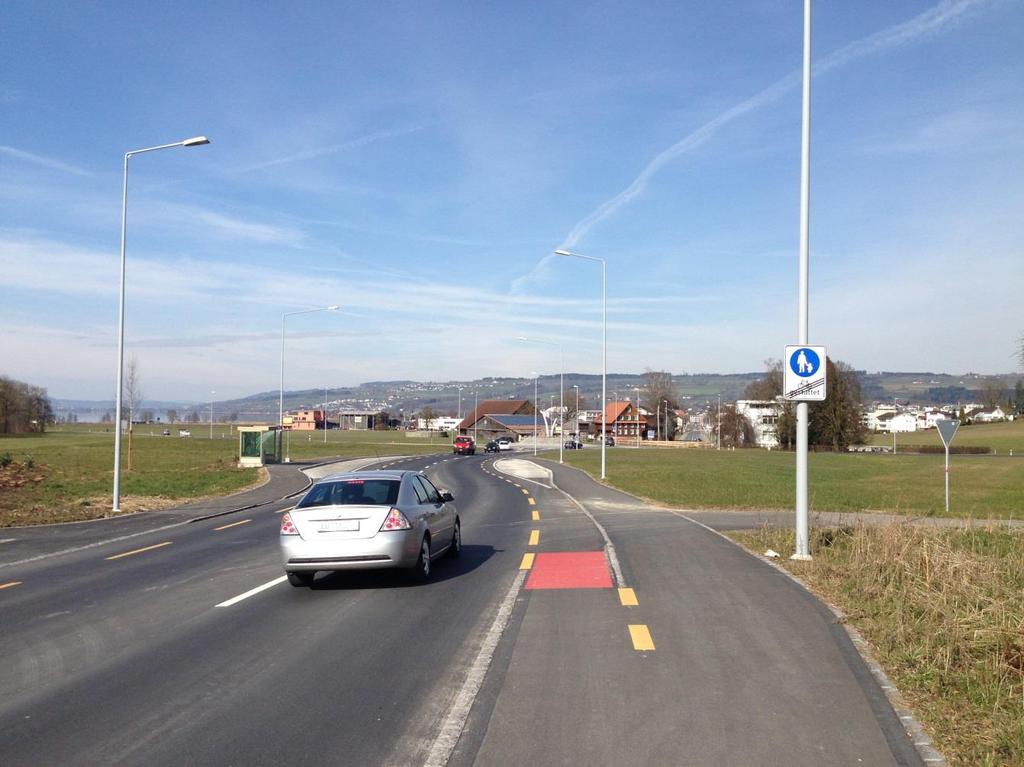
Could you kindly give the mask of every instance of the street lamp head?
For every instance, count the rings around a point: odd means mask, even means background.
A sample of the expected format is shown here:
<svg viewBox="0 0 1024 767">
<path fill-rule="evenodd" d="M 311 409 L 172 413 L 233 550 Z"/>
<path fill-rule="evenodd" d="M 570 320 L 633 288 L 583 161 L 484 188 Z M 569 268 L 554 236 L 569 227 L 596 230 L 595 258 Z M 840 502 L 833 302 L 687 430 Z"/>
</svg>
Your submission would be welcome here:
<svg viewBox="0 0 1024 767">
<path fill-rule="evenodd" d="M 182 146 L 188 147 L 204 145 L 209 144 L 210 140 L 204 136 L 192 137 L 194 138 L 187 139 L 182 142 Z"/>
<path fill-rule="evenodd" d="M 516 340 L 521 341 L 527 341 L 531 340 L 527 337 L 523 336 L 517 336 Z"/>
<path fill-rule="evenodd" d="M 339 309 L 339 305 L 332 305 L 327 307 L 326 306 L 326 310 L 331 311 L 336 311 Z"/>
<path fill-rule="evenodd" d="M 558 249 L 554 251 L 555 255 L 567 257 L 573 256 L 572 252 L 562 249 Z"/>
</svg>

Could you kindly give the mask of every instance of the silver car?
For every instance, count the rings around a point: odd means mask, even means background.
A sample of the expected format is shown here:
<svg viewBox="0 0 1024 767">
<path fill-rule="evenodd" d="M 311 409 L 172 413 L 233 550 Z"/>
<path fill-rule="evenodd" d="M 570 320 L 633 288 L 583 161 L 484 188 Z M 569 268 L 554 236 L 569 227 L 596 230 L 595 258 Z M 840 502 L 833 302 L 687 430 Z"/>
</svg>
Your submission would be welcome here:
<svg viewBox="0 0 1024 767">
<path fill-rule="evenodd" d="M 445 554 L 458 556 L 461 551 L 460 520 L 451 493 L 438 490 L 425 475 L 414 471 L 361 471 L 327 476 L 311 487 L 295 507 L 281 516 L 280 539 L 283 567 L 292 586 L 310 586 L 317 571 L 389 568 L 407 568 L 419 581 L 429 578 L 432 561 Z"/>
</svg>

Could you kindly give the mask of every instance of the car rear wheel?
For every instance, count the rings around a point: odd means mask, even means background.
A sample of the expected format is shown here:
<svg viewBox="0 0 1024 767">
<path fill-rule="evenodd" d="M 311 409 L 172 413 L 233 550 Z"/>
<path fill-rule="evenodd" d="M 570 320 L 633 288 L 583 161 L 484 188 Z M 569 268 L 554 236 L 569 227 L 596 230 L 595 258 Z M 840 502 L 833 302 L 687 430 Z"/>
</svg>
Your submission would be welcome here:
<svg viewBox="0 0 1024 767">
<path fill-rule="evenodd" d="M 288 581 L 292 586 L 299 587 L 310 587 L 313 582 L 315 574 L 314 572 L 304 571 L 299 572 L 288 572 L 286 573 Z"/>
<path fill-rule="evenodd" d="M 420 553 L 412 572 L 413 579 L 419 582 L 424 582 L 428 580 L 430 576 L 431 565 L 430 552 L 430 541 L 425 536 L 421 544 Z"/>
<path fill-rule="evenodd" d="M 460 556 L 462 548 L 461 529 L 461 524 L 457 519 L 454 528 L 453 535 L 449 551 L 451 557 L 456 558 Z"/>
</svg>

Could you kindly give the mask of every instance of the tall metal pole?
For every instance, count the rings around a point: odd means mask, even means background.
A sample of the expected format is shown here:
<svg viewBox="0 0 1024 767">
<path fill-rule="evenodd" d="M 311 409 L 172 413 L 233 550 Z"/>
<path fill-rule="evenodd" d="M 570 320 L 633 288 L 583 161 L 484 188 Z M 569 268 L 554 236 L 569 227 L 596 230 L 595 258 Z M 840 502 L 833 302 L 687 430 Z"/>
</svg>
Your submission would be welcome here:
<svg viewBox="0 0 1024 767">
<path fill-rule="evenodd" d="M 336 311 L 339 307 L 335 305 L 325 307 L 321 307 L 285 313 L 282 315 L 281 338 L 280 377 L 279 402 L 279 427 L 283 432 L 283 399 L 285 368 L 285 322 L 287 317 L 302 314 L 324 311 Z M 289 441 L 290 430 L 286 435 L 285 462 L 290 462 L 289 448 Z"/>
<path fill-rule="evenodd" d="M 602 269 L 602 428 L 603 430 L 605 421 L 604 414 L 607 408 L 606 389 L 607 363 L 607 322 L 606 299 L 606 261 L 601 259 Z M 602 433 L 601 446 L 601 480 L 606 479 L 606 438 Z"/>
<path fill-rule="evenodd" d="M 327 445 L 328 416 L 327 405 L 327 395 L 328 397 L 327 387 L 325 387 L 325 394 L 323 408 L 323 417 L 324 439 L 324 444 Z"/>
<path fill-rule="evenodd" d="M 801 166 L 800 213 L 800 243 L 798 293 L 798 343 L 805 346 L 809 341 L 808 317 L 809 309 L 809 186 L 811 51 L 811 0 L 804 0 L 803 88 L 802 98 Z M 799 402 L 797 406 L 796 463 L 796 513 L 795 552 L 790 559 L 811 560 L 809 548 L 808 517 L 808 402 Z"/>
<path fill-rule="evenodd" d="M 602 269 L 602 385 L 601 408 L 601 480 L 606 479 L 606 435 L 607 391 L 606 381 L 607 375 L 607 302 L 606 259 L 581 254 L 562 249 L 554 250 L 555 255 L 566 257 L 571 257 L 600 262 Z"/>
<path fill-rule="evenodd" d="M 537 404 L 538 396 L 538 378 L 537 373 L 534 373 L 535 385 L 534 410 L 534 448 L 533 452 L 535 457 L 537 454 L 538 432 L 538 402 Z"/>
<path fill-rule="evenodd" d="M 719 392 L 717 396 L 718 400 L 717 411 L 716 446 L 717 450 L 721 451 L 721 396 Z"/>
<path fill-rule="evenodd" d="M 125 281 L 126 274 L 126 226 L 129 160 L 133 155 L 176 147 L 191 147 L 210 143 L 206 137 L 200 136 L 182 141 L 126 152 L 124 156 L 123 178 L 122 223 L 121 228 L 118 324 L 117 364 L 115 402 L 115 436 L 112 503 L 112 513 L 120 513 L 121 435 L 122 399 L 124 356 Z"/>
<path fill-rule="evenodd" d="M 636 394 L 636 427 L 637 447 L 639 450 L 640 444 L 640 387 L 634 387 Z"/>
<path fill-rule="evenodd" d="M 898 413 L 898 406 L 897 399 L 894 395 L 894 409 L 893 418 L 890 423 L 891 423 L 893 439 L 893 454 L 895 457 L 897 450 L 895 420 Z"/>
<path fill-rule="evenodd" d="M 564 399 L 564 352 L 563 347 L 559 344 L 560 360 L 560 386 L 559 399 L 560 403 L 559 412 L 561 426 L 559 438 L 559 463 L 563 464 L 564 444 L 564 435 L 565 415 L 563 397 Z"/>
<path fill-rule="evenodd" d="M 214 403 L 212 397 L 216 394 L 215 390 L 211 391 L 210 414 L 209 440 L 213 440 L 213 415 Z"/>
<path fill-rule="evenodd" d="M 115 438 L 113 500 L 112 507 L 113 513 L 120 513 L 121 435 L 122 395 L 123 385 L 124 329 L 125 301 L 126 250 L 126 222 L 128 179 L 128 162 L 132 152 L 124 154 L 124 174 L 122 216 L 120 258 L 120 283 L 119 292 L 117 365 L 115 407 Z"/>
</svg>

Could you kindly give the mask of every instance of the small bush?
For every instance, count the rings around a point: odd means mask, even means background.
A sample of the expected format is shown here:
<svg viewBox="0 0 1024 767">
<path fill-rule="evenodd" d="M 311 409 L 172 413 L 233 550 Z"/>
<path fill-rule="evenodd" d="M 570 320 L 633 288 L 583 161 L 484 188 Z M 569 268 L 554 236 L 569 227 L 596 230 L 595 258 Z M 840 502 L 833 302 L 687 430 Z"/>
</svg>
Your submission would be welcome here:
<svg viewBox="0 0 1024 767">
<path fill-rule="evenodd" d="M 0 458 L 0 468 L 5 468 L 9 466 L 13 462 L 13 458 L 10 452 L 5 452 Z"/>
</svg>

